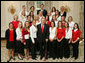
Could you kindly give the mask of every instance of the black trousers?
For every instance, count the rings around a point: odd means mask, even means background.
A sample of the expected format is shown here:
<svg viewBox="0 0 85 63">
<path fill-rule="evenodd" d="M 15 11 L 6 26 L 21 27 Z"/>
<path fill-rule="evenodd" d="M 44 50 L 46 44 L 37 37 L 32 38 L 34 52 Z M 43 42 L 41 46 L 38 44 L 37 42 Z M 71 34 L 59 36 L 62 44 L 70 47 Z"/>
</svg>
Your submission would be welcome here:
<svg viewBox="0 0 85 63">
<path fill-rule="evenodd" d="M 72 44 L 73 48 L 73 57 L 75 57 L 75 59 L 78 58 L 79 50 L 79 41 L 75 42 L 77 43 Z"/>
<path fill-rule="evenodd" d="M 16 52 L 22 54 L 24 54 L 24 46 L 22 42 L 20 41 L 16 41 Z"/>
<path fill-rule="evenodd" d="M 43 40 L 39 42 L 40 48 L 40 56 L 42 57 L 46 56 L 44 55 L 47 54 L 47 42 L 44 40 Z"/>
<path fill-rule="evenodd" d="M 56 58 L 56 49 L 55 51 L 56 47 L 56 43 L 57 43 L 55 39 L 54 41 L 50 42 L 49 45 L 49 56 L 52 58 Z"/>
<path fill-rule="evenodd" d="M 58 58 L 62 59 L 64 54 L 64 49 L 63 44 L 64 40 L 63 38 L 61 42 L 58 42 L 57 40 L 57 49 L 56 47 L 57 51 L 57 58 Z"/>
<path fill-rule="evenodd" d="M 34 38 L 35 42 L 35 43 L 34 45 L 31 40 L 31 50 L 32 59 L 35 59 L 36 57 L 36 46 L 37 38 Z"/>
<path fill-rule="evenodd" d="M 69 43 L 69 39 L 65 39 L 64 42 L 63 46 L 64 48 L 64 56 L 65 58 L 69 58 L 70 56 L 70 50 Z"/>
</svg>

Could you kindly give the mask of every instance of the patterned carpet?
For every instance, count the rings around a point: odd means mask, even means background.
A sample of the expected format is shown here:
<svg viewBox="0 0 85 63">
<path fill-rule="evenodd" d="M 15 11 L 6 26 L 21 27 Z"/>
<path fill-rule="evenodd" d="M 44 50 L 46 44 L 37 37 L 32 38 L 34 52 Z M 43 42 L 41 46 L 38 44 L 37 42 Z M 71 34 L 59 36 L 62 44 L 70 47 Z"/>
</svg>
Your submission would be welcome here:
<svg viewBox="0 0 85 63">
<path fill-rule="evenodd" d="M 41 61 L 40 58 L 41 57 L 37 55 L 38 58 L 36 59 L 38 60 L 34 60 L 30 58 L 31 59 L 27 60 L 24 58 L 23 60 L 19 60 L 17 56 L 15 56 L 16 61 L 15 59 L 15 61 L 13 60 L 9 61 L 11 62 L 84 62 L 84 41 L 83 39 L 80 43 L 79 48 L 79 58 L 77 60 L 73 60 L 75 59 L 70 57 L 69 59 L 64 58 L 62 59 L 57 59 L 53 60 L 52 58 L 49 58 L 45 61 L 43 61 L 44 57 Z M 8 57 L 7 50 L 5 46 L 6 45 L 6 41 L 4 40 L 2 40 L 1 43 L 1 62 L 7 62 Z"/>
</svg>

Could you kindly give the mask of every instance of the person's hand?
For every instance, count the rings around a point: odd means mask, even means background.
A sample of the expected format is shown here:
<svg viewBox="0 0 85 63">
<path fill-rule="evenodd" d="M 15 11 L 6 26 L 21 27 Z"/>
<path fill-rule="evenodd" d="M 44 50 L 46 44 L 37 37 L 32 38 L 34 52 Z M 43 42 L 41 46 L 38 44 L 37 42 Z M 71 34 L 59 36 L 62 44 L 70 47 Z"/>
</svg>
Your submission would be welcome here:
<svg viewBox="0 0 85 63">
<path fill-rule="evenodd" d="M 72 41 L 72 43 L 75 43 L 77 41 Z"/>
<path fill-rule="evenodd" d="M 26 42 L 24 42 L 24 45 L 26 45 Z"/>
<path fill-rule="evenodd" d="M 58 40 L 59 43 L 61 40 Z"/>
<path fill-rule="evenodd" d="M 67 42 L 70 44 L 71 41 Z"/>
<path fill-rule="evenodd" d="M 48 42 L 48 39 L 46 39 L 46 42 Z"/>
<path fill-rule="evenodd" d="M 35 42 L 32 43 L 35 44 Z"/>
</svg>

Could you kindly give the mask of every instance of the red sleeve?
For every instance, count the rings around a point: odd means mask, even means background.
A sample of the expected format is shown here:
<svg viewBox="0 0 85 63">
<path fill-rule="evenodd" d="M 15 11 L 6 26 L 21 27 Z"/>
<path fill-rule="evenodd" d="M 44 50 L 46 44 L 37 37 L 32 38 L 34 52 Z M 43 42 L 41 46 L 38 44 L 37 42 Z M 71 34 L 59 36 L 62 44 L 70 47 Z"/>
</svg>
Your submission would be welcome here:
<svg viewBox="0 0 85 63">
<path fill-rule="evenodd" d="M 78 34 L 77 34 L 80 39 L 81 33 L 81 32 L 82 31 L 78 30 Z"/>
<path fill-rule="evenodd" d="M 24 31 L 24 27 L 22 31 L 23 43 L 25 42 Z"/>
<path fill-rule="evenodd" d="M 63 28 L 63 34 L 64 32 L 63 36 L 65 37 L 65 28 Z"/>
</svg>

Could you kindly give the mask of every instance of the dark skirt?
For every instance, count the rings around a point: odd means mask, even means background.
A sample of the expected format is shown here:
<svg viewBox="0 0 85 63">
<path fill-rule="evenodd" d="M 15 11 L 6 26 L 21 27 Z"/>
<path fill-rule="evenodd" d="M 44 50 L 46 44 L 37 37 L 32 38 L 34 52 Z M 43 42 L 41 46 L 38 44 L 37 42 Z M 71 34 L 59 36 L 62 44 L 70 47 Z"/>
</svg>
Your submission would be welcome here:
<svg viewBox="0 0 85 63">
<path fill-rule="evenodd" d="M 55 40 L 51 42 L 49 42 L 49 54 L 51 58 L 56 58 L 56 40 Z"/>
<path fill-rule="evenodd" d="M 73 58 L 74 56 L 76 60 L 77 59 L 79 54 L 79 41 L 77 41 L 77 42 L 72 44 L 73 48 Z"/>
<path fill-rule="evenodd" d="M 25 40 L 26 44 L 25 46 L 24 44 L 24 48 L 27 48 L 25 49 L 30 48 L 31 42 L 31 40 L 29 39 L 27 39 Z"/>
<path fill-rule="evenodd" d="M 64 56 L 65 58 L 69 58 L 70 56 L 70 52 L 69 41 L 71 39 L 65 39 L 63 47 L 64 47 Z"/>
<path fill-rule="evenodd" d="M 6 48 L 9 49 L 15 49 L 15 42 L 14 41 L 10 41 L 8 42 L 7 40 Z"/>
<path fill-rule="evenodd" d="M 60 42 L 57 41 L 57 49 L 56 47 L 57 51 L 57 58 L 58 58 L 62 59 L 64 54 L 64 47 L 63 46 L 65 39 L 61 39 L 63 40 Z"/>
<path fill-rule="evenodd" d="M 16 49 L 17 53 L 21 53 L 20 54 L 24 53 L 24 46 L 22 42 L 20 41 L 16 41 Z"/>
</svg>

